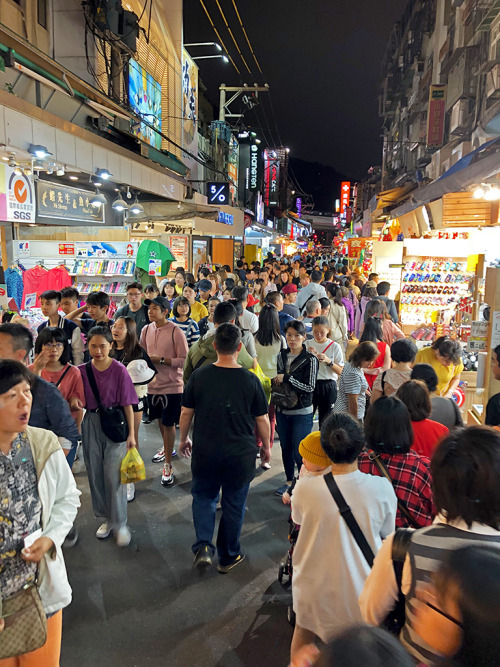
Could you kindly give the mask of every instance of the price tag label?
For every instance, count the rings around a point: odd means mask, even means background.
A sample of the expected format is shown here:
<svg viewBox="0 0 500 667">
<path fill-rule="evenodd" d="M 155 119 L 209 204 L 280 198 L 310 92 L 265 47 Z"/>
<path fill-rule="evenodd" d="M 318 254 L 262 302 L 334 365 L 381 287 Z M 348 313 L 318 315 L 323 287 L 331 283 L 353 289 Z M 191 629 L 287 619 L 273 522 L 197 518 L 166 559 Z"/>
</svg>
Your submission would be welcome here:
<svg viewBox="0 0 500 667">
<path fill-rule="evenodd" d="M 149 268 L 148 275 L 153 276 L 161 276 L 161 271 L 162 263 L 161 259 L 150 259 L 149 262 Z"/>
</svg>

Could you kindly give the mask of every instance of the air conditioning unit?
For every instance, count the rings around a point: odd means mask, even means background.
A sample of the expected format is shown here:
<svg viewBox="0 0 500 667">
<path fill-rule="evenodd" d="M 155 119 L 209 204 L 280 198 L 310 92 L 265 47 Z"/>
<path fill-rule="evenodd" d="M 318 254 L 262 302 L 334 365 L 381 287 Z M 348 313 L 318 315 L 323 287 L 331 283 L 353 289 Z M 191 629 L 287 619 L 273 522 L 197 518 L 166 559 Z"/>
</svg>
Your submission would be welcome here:
<svg viewBox="0 0 500 667">
<path fill-rule="evenodd" d="M 469 121 L 469 100 L 465 99 L 461 99 L 452 107 L 450 125 L 450 133 L 457 135 L 461 134 L 467 129 Z"/>
<path fill-rule="evenodd" d="M 493 67 L 491 71 L 487 73 L 486 80 L 486 97 L 490 99 L 496 99 L 500 98 L 500 64 L 498 64 Z"/>
</svg>

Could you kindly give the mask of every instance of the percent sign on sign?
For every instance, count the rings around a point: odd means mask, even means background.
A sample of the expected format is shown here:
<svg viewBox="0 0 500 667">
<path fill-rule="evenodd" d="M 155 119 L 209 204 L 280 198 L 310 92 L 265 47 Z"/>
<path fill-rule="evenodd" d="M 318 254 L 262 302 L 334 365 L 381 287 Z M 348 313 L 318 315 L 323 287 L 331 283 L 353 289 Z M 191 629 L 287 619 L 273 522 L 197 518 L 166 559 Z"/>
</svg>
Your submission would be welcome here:
<svg viewBox="0 0 500 667">
<path fill-rule="evenodd" d="M 208 183 L 208 193 L 209 203 L 217 204 L 222 205 L 227 205 L 229 201 L 229 183 L 223 183 L 218 182 L 214 183 Z"/>
</svg>

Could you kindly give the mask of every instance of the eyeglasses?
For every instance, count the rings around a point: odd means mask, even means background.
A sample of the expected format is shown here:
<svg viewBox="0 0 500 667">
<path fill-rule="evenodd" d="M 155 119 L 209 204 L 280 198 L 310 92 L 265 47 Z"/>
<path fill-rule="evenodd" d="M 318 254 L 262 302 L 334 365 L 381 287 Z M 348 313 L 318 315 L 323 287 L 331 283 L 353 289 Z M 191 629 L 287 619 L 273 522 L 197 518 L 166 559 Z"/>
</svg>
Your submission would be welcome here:
<svg viewBox="0 0 500 667">
<path fill-rule="evenodd" d="M 62 343 L 47 343 L 43 345 L 45 347 L 54 349 L 61 350 L 64 348 L 64 344 Z"/>
</svg>

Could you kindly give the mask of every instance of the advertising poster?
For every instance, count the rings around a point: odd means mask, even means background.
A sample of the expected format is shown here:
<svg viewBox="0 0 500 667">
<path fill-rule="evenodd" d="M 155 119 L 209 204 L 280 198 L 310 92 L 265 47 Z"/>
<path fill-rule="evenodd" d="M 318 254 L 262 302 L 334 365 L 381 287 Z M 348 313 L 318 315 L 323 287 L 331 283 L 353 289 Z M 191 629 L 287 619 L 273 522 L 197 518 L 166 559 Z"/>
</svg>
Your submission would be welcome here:
<svg viewBox="0 0 500 667">
<path fill-rule="evenodd" d="M 27 176 L 23 173 L 19 174 L 15 173 L 14 169 L 5 164 L 0 164 L 0 219 L 13 222 L 26 221 L 30 222 L 35 220 L 35 204 L 34 187 L 32 176 Z"/>
<path fill-rule="evenodd" d="M 157 132 L 161 132 L 162 124 L 161 85 L 140 65 L 135 60 L 130 60 L 128 73 L 129 83 L 128 89 L 129 97 L 129 102 L 135 113 L 145 121 L 138 126 L 134 133 L 141 140 L 160 150 L 162 146 L 162 136 Z M 150 128 L 146 123 L 154 127 Z"/>
<path fill-rule="evenodd" d="M 182 76 L 182 95 L 183 139 L 183 148 L 196 156 L 198 152 L 198 137 L 197 133 L 198 119 L 198 67 L 186 51 L 183 51 Z M 191 171 L 191 178 L 197 179 L 198 167 L 198 163 L 185 154 L 184 159 L 189 163 L 189 167 Z"/>
<path fill-rule="evenodd" d="M 182 267 L 187 270 L 189 265 L 189 257 L 188 236 L 169 236 L 169 248 L 172 254 L 175 258 L 175 268 Z"/>
<path fill-rule="evenodd" d="M 193 239 L 192 243 L 193 263 L 193 272 L 196 278 L 197 277 L 198 271 L 201 267 L 209 263 L 208 248 L 208 240 L 197 239 Z"/>
</svg>

